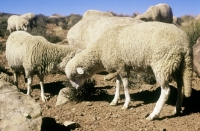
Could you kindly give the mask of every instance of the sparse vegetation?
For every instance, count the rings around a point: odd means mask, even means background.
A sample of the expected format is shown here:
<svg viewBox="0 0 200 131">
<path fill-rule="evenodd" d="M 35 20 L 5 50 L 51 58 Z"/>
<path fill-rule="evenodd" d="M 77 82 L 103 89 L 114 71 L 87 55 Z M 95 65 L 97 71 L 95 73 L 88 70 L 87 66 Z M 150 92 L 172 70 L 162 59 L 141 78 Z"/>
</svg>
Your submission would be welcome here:
<svg viewBox="0 0 200 131">
<path fill-rule="evenodd" d="M 182 23 L 181 27 L 187 34 L 189 38 L 190 42 L 192 45 L 196 44 L 196 40 L 200 37 L 200 21 L 196 20 L 189 20 L 189 21 Z"/>
<path fill-rule="evenodd" d="M 70 88 L 70 91 L 68 92 L 63 92 L 65 93 L 67 98 L 71 101 L 78 103 L 89 99 L 92 96 L 96 95 L 98 96 L 103 95 L 107 93 L 105 90 L 98 89 L 94 87 L 96 85 L 96 81 L 94 80 L 88 79 L 90 80 L 86 80 L 84 84 L 81 88 L 77 89 L 71 86 L 72 85 L 68 82 L 65 82 L 64 84 L 65 86 Z"/>
<path fill-rule="evenodd" d="M 33 29 L 29 28 L 28 27 L 28 32 L 33 35 L 43 36 L 44 37 L 49 41 L 53 43 L 56 43 L 62 41 L 64 39 L 63 36 L 60 36 L 59 33 L 48 33 L 47 28 L 47 24 L 54 24 L 59 27 L 60 26 L 62 30 L 67 30 L 69 29 L 81 19 L 83 17 L 80 15 L 72 14 L 68 16 L 62 16 L 58 14 L 54 14 L 53 17 L 49 17 L 42 14 L 38 14 L 37 16 L 36 14 L 37 20 L 37 26 L 33 27 Z M 9 33 L 10 32 L 6 31 L 7 27 L 7 19 L 13 14 L 1 13 L 0 14 L 0 37 L 4 37 L 9 35 Z"/>
</svg>

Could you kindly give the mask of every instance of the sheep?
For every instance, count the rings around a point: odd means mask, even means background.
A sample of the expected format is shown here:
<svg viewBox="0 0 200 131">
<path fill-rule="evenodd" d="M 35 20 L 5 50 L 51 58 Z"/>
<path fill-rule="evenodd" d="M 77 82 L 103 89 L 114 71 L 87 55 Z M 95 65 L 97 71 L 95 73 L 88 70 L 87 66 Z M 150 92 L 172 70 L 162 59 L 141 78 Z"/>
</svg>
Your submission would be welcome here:
<svg viewBox="0 0 200 131">
<path fill-rule="evenodd" d="M 91 45 L 99 39 L 101 35 L 103 35 L 106 30 L 113 28 L 117 26 L 127 25 L 130 24 L 134 24 L 143 22 L 143 21 L 136 19 L 128 17 L 113 17 L 109 15 L 111 13 L 102 12 L 93 10 L 89 10 L 85 12 L 82 19 L 71 28 L 70 29 L 68 32 L 67 36 L 68 44 L 76 47 L 81 49 L 85 49 L 87 47 Z"/>
<path fill-rule="evenodd" d="M 33 26 L 36 26 L 37 16 L 36 18 L 35 14 L 31 13 L 26 13 L 20 16 L 22 17 L 27 20 L 28 20 L 30 24 L 30 27 L 32 30 Z"/>
<path fill-rule="evenodd" d="M 44 37 L 40 36 L 33 36 L 30 34 L 24 31 L 18 31 L 11 33 L 6 42 L 6 58 L 8 62 L 9 67 L 13 70 L 14 74 L 14 81 L 16 86 L 18 86 L 17 73 L 19 72 L 23 72 L 25 76 L 25 81 L 27 84 L 27 94 L 30 95 L 31 87 L 33 76 L 36 73 L 40 80 L 41 94 L 42 101 L 44 102 L 48 99 L 44 96 L 44 88 L 43 83 L 44 75 L 48 73 L 59 71 L 64 71 L 65 66 L 69 59 L 71 59 L 75 54 L 79 52 L 79 50 L 78 49 L 71 46 L 63 45 L 59 45 L 53 44 L 47 41 Z"/>
<path fill-rule="evenodd" d="M 98 72 L 105 70 L 109 72 L 117 71 L 116 89 L 115 96 L 110 105 L 116 105 L 120 96 L 119 91 L 121 82 L 123 83 L 125 96 L 125 102 L 122 109 L 127 109 L 131 99 L 129 94 L 128 87 L 128 79 L 131 69 L 137 72 L 142 71 L 149 73 L 154 73 L 155 77 L 157 81 L 161 86 L 161 94 L 152 113 L 145 119 L 152 120 L 158 117 L 161 111 L 169 96 L 170 90 L 169 85 L 169 81 L 172 77 L 177 82 L 178 96 L 174 113 L 176 114 L 180 113 L 183 96 L 189 97 L 191 94 L 192 72 L 193 68 L 192 63 L 192 48 L 189 42 L 187 35 L 179 28 L 174 25 L 160 22 L 145 22 L 141 23 L 117 27 L 109 30 L 104 33 L 98 41 L 75 56 L 68 62 L 65 68 L 65 73 L 70 82 L 73 87 L 78 88 L 82 86 L 86 79 L 88 79 L 93 75 Z M 184 88 L 182 89 L 183 84 Z"/>
<path fill-rule="evenodd" d="M 158 21 L 168 23 L 173 23 L 173 13 L 171 8 L 168 4 L 160 3 L 162 4 L 158 4 L 154 6 L 150 6 L 147 10 L 147 11 L 140 15 L 137 15 L 135 18 L 146 21 Z"/>
<path fill-rule="evenodd" d="M 7 24 L 7 31 L 8 29 L 10 33 L 14 31 L 14 30 L 18 30 L 16 31 L 21 30 L 27 31 L 27 28 L 29 24 L 28 20 L 27 20 L 20 16 L 16 15 L 13 15 L 9 17 L 7 21 L 8 26 Z"/>
</svg>

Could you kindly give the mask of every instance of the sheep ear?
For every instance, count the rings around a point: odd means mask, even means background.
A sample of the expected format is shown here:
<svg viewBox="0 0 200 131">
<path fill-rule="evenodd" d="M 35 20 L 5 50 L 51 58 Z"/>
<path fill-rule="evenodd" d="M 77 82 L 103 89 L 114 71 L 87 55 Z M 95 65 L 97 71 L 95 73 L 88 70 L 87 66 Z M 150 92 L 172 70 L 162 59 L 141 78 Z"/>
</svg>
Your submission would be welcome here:
<svg viewBox="0 0 200 131">
<path fill-rule="evenodd" d="M 80 67 L 77 68 L 77 73 L 80 74 L 84 74 L 84 70 Z"/>
</svg>

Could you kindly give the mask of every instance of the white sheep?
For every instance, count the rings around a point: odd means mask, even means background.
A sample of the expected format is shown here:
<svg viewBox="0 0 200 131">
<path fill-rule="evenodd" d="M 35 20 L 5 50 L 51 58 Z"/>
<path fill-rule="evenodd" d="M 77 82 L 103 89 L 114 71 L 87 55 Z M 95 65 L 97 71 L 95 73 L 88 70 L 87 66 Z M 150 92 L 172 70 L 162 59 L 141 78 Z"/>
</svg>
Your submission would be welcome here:
<svg viewBox="0 0 200 131">
<path fill-rule="evenodd" d="M 148 121 L 158 117 L 160 113 L 162 108 L 166 102 L 169 96 L 170 90 L 169 85 L 169 81 L 172 76 L 177 83 L 178 92 L 178 96 L 176 106 L 174 113 L 179 113 L 181 109 L 183 94 L 188 98 L 191 94 L 192 72 L 192 48 L 188 40 L 187 34 L 174 25 L 160 22 L 145 22 L 143 23 L 135 24 L 124 26 L 114 28 L 107 31 L 101 37 L 98 41 L 78 54 L 69 61 L 66 66 L 65 71 L 67 77 L 70 81 L 73 87 L 78 88 L 82 86 L 86 79 L 90 78 L 93 75 L 98 72 L 105 70 L 110 72 L 115 71 L 118 73 L 116 83 L 116 90 L 114 98 L 110 105 L 116 105 L 120 96 L 119 92 L 121 80 L 124 86 L 125 98 L 125 102 L 122 109 L 127 109 L 130 102 L 131 101 L 128 89 L 128 79 L 131 69 L 137 72 L 142 71 L 149 73 L 154 73 L 157 81 L 161 86 L 161 94 L 152 113 L 147 117 Z M 184 88 L 182 89 L 183 84 Z"/>
<path fill-rule="evenodd" d="M 26 14 L 22 14 L 21 17 L 22 17 L 27 20 L 28 20 L 30 24 L 30 27 L 32 30 L 33 26 L 36 26 L 37 16 L 36 18 L 35 14 L 31 13 L 24 13 Z"/>
<path fill-rule="evenodd" d="M 126 25 L 135 24 L 143 22 L 143 21 L 134 18 L 128 17 L 114 17 L 111 13 L 105 12 L 101 12 L 97 10 L 87 10 L 83 15 L 83 19 L 82 19 L 69 30 L 67 36 L 68 44 L 76 47 L 82 49 L 84 49 L 88 47 L 94 43 L 103 35 L 106 30 L 120 26 Z M 115 73 L 105 76 L 104 80 L 109 80 L 115 77 L 117 75 Z"/>
<path fill-rule="evenodd" d="M 27 31 L 27 28 L 29 24 L 28 20 L 27 20 L 20 16 L 17 15 L 13 15 L 9 17 L 7 21 L 8 26 L 7 24 L 7 31 L 8 29 L 10 33 L 16 30 L 16 31 L 21 30 Z"/>
<path fill-rule="evenodd" d="M 6 58 L 8 62 L 9 67 L 10 66 L 14 73 L 14 81 L 16 85 L 18 85 L 17 74 L 18 72 L 22 72 L 25 73 L 25 78 L 27 78 L 27 94 L 30 95 L 32 80 L 34 73 L 35 75 L 36 73 L 40 80 L 41 93 L 42 101 L 46 102 L 46 98 L 44 95 L 44 89 L 43 84 L 44 74 L 51 73 L 53 70 L 54 72 L 58 70 L 65 72 L 64 71 L 65 66 L 69 59 L 71 59 L 78 51 L 78 49 L 71 46 L 63 45 L 59 45 L 53 44 L 47 41 L 44 37 L 40 36 L 33 36 L 30 34 L 26 32 L 22 31 L 17 31 L 12 33 L 11 34 L 8 38 L 6 44 Z"/>
<path fill-rule="evenodd" d="M 93 10 L 89 10 L 85 12 L 82 19 L 71 28 L 70 29 L 68 32 L 67 36 L 68 44 L 71 45 L 72 45 L 81 49 L 84 49 L 95 42 L 103 35 L 106 30 L 119 26 L 120 26 L 139 23 L 144 21 L 128 17 L 117 17 L 111 16 L 111 14 L 107 12 L 102 12 Z"/>
<path fill-rule="evenodd" d="M 135 18 L 140 19 L 146 21 L 158 21 L 168 23 L 173 23 L 173 13 L 171 8 L 168 4 L 164 4 L 160 3 L 162 4 L 158 4 L 154 6 L 150 6 L 147 10 L 147 11 L 142 14 L 136 16 Z"/>
</svg>

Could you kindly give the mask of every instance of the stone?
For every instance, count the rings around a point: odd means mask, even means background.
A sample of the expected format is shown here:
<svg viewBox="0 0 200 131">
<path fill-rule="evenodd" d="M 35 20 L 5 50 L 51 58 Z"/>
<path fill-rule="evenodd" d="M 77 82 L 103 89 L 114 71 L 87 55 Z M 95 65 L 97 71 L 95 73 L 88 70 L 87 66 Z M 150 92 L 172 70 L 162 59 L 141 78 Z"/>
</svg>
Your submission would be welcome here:
<svg viewBox="0 0 200 131">
<path fill-rule="evenodd" d="M 63 105 L 68 102 L 70 101 L 66 95 L 66 92 L 69 92 L 69 88 L 68 87 L 64 87 L 66 88 L 61 89 L 59 93 L 57 99 L 55 107 L 56 106 Z"/>
<path fill-rule="evenodd" d="M 3 131 L 28 131 L 32 130 L 36 131 L 40 131 L 41 129 L 42 122 L 41 109 L 40 105 L 32 98 L 29 96 L 18 91 L 17 87 L 3 80 L 0 80 L 0 126 L 0 130 Z"/>
</svg>

